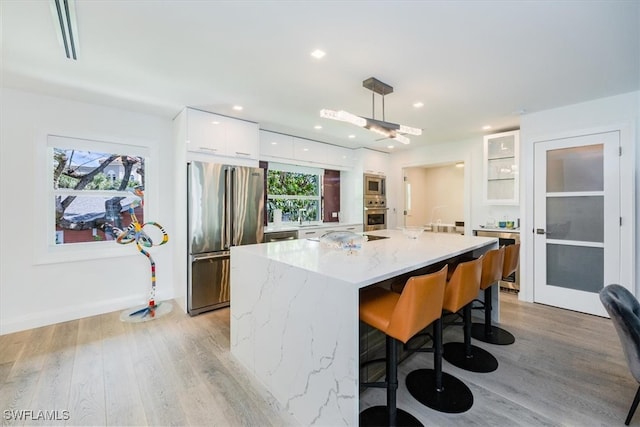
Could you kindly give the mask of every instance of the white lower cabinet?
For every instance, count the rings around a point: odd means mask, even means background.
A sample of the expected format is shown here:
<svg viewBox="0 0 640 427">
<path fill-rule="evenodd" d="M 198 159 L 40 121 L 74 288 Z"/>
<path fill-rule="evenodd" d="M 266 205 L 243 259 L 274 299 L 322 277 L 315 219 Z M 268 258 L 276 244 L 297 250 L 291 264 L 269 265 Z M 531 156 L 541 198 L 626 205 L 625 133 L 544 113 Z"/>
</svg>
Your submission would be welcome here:
<svg viewBox="0 0 640 427">
<path fill-rule="evenodd" d="M 356 224 L 340 225 L 336 224 L 335 226 L 330 225 L 330 223 L 326 223 L 322 225 L 317 227 L 303 227 L 299 228 L 298 233 L 298 239 L 309 238 L 318 238 L 327 233 L 334 231 L 347 231 L 357 233 L 363 232 L 363 224 Z"/>
<path fill-rule="evenodd" d="M 318 228 L 300 228 L 298 231 L 298 239 L 311 238 L 318 238 L 324 234 L 326 232 L 324 228 L 320 229 Z"/>
<path fill-rule="evenodd" d="M 348 231 L 356 233 L 359 233 L 363 231 L 363 225 L 361 224 L 355 224 L 353 225 L 345 225 L 334 227 L 330 227 L 331 231 Z"/>
</svg>

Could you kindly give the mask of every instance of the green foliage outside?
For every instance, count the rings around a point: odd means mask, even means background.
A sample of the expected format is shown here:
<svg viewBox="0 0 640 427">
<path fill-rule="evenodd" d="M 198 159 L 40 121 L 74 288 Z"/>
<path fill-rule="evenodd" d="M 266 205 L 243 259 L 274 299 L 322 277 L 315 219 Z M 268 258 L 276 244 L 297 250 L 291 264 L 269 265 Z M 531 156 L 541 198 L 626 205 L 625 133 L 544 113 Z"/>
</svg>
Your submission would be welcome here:
<svg viewBox="0 0 640 427">
<path fill-rule="evenodd" d="M 267 177 L 267 186 L 268 200 L 267 207 L 268 221 L 273 223 L 273 211 L 281 208 L 284 222 L 291 221 L 298 221 L 300 210 L 305 208 L 306 212 L 302 212 L 302 219 L 305 221 L 315 221 L 319 220 L 320 206 L 319 198 L 320 194 L 320 179 L 319 175 L 306 174 L 273 170 L 269 170 Z M 298 196 L 301 198 L 282 198 L 277 196 Z"/>
<path fill-rule="evenodd" d="M 319 196 L 319 176 L 317 175 L 269 170 L 268 173 L 268 193 L 271 195 Z"/>
</svg>

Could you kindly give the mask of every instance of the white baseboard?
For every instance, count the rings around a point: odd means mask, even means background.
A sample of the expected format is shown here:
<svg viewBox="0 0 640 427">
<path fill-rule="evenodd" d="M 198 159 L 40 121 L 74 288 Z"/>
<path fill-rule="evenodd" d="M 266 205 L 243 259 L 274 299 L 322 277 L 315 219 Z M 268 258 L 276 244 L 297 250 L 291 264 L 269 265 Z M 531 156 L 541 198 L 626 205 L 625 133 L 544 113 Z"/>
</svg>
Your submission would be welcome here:
<svg viewBox="0 0 640 427">
<path fill-rule="evenodd" d="M 131 296 L 88 304 L 84 304 L 76 306 L 66 307 L 32 313 L 8 319 L 1 319 L 0 324 L 0 335 L 2 335 L 63 322 L 125 309 L 143 304 L 147 301 L 147 295 L 139 295 L 137 296 Z M 157 296 L 157 301 L 164 301 L 172 298 L 172 295 L 164 295 L 160 292 Z"/>
</svg>

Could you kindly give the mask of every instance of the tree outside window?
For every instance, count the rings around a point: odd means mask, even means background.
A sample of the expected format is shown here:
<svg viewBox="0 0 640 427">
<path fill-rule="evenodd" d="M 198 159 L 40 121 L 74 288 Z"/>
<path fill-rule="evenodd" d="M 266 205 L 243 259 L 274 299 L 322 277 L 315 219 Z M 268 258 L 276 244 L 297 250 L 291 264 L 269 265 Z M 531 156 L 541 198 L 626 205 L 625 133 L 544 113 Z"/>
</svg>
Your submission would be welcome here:
<svg viewBox="0 0 640 427">
<path fill-rule="evenodd" d="M 274 209 L 282 209 L 282 221 L 297 221 L 300 216 L 303 221 L 316 221 L 320 220 L 321 208 L 321 177 L 320 173 L 315 174 L 311 173 L 293 172 L 274 169 L 269 169 L 267 177 L 267 213 L 269 222 L 273 222 Z"/>
<path fill-rule="evenodd" d="M 145 158 L 140 156 L 54 147 L 52 152 L 53 172 L 53 189 L 55 212 L 56 244 L 78 243 L 113 239 L 112 227 L 123 229 L 130 224 L 130 215 L 124 215 L 132 205 L 139 220 L 144 223 L 144 215 L 141 197 L 145 183 Z"/>
</svg>

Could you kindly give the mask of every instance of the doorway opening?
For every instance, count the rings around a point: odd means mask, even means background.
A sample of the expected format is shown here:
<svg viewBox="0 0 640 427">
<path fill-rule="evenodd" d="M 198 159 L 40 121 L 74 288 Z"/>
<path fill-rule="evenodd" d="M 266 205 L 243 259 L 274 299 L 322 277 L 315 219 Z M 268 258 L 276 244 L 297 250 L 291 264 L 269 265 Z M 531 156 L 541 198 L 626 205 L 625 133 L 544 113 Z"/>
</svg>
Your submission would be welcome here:
<svg viewBox="0 0 640 427">
<path fill-rule="evenodd" d="M 458 231 L 463 231 L 465 219 L 465 170 L 463 161 L 448 163 L 407 167 L 403 168 L 405 205 L 404 210 L 404 226 L 421 226 L 430 227 L 427 229 L 446 231 L 456 231 L 456 224 L 458 224 Z"/>
</svg>

